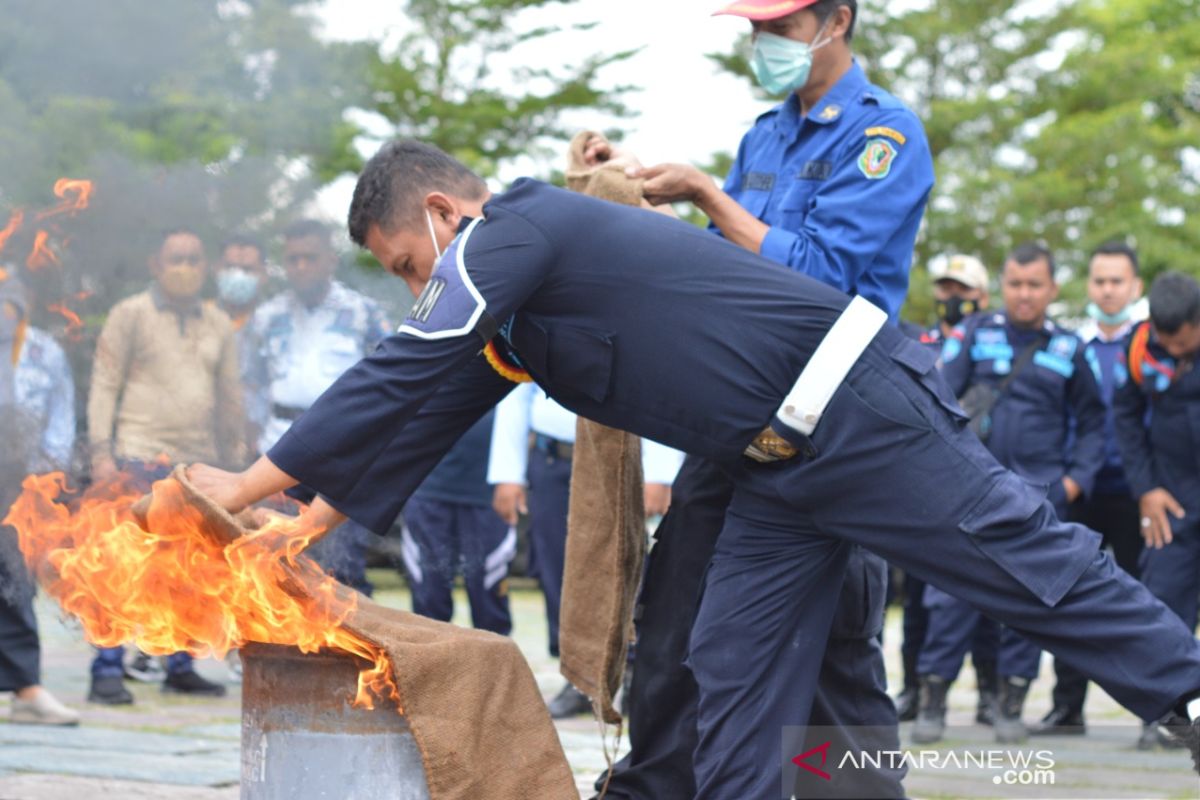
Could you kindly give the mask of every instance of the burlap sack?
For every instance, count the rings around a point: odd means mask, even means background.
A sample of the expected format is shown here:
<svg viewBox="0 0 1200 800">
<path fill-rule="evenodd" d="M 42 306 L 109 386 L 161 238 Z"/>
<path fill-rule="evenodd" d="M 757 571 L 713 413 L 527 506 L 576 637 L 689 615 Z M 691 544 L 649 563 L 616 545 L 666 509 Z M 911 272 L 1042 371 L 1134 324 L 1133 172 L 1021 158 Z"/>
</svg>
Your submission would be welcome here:
<svg viewBox="0 0 1200 800">
<path fill-rule="evenodd" d="M 613 707 L 613 698 L 619 688 L 632 635 L 632 615 L 645 549 L 643 486 L 639 440 L 636 436 L 578 417 L 573 458 L 564 574 L 560 616 L 560 672 L 591 699 L 597 714 L 607 723 L 619 723 L 622 717 Z M 621 163 L 589 168 L 583 161 L 584 146 L 593 132 L 579 133 L 571 142 L 566 182 L 572 190 L 626 205 L 641 205 L 641 181 L 628 178 Z"/>
<path fill-rule="evenodd" d="M 343 627 L 384 649 L 393 662 L 393 676 L 400 693 L 400 704 L 421 753 L 431 800 L 517 800 L 578 798 L 578 793 L 557 734 L 525 658 L 511 639 L 484 631 L 463 628 L 378 605 L 358 595 L 356 608 Z M 206 535 L 226 544 L 245 533 L 243 525 L 198 491 L 189 483 L 183 467 L 177 467 L 172 476 L 183 488 L 186 500 L 203 515 Z M 307 591 L 304 581 L 298 579 L 285 587 L 292 594 Z M 136 506 L 135 513 L 145 520 L 150 501 L 147 497 Z"/>
</svg>

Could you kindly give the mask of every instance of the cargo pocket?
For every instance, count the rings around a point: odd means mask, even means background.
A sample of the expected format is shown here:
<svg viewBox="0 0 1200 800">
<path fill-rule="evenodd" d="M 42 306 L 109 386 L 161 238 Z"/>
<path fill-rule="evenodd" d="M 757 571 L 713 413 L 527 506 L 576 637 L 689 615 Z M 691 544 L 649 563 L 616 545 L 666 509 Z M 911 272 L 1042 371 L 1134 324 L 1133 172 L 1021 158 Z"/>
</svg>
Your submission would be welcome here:
<svg viewBox="0 0 1200 800">
<path fill-rule="evenodd" d="M 842 590 L 831 626 L 830 636 L 839 639 L 867 639 L 875 636 L 882 630 L 887 577 L 887 565 L 882 559 L 856 546 L 849 558 Z"/>
<path fill-rule="evenodd" d="M 971 537 L 988 557 L 1048 606 L 1054 606 L 1075 581 L 1065 582 L 1059 564 L 1048 558 L 1039 545 L 1039 531 L 1028 524 L 1045 500 L 1045 489 L 1029 483 L 1008 471 L 1001 476 L 959 523 L 959 528 Z"/>
<path fill-rule="evenodd" d="M 966 425 L 969 419 L 951 390 L 941 377 L 936 367 L 938 357 L 927 348 L 909 339 L 901 339 L 890 354 L 891 358 L 912 373 L 917 382 L 942 408 L 953 421 L 961 427 Z"/>
</svg>

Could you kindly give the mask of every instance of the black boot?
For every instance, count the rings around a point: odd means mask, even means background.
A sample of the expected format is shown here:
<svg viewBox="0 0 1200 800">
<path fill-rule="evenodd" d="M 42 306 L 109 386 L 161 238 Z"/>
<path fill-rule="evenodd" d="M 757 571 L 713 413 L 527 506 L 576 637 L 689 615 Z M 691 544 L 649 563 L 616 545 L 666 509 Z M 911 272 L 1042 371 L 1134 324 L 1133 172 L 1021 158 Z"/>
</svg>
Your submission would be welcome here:
<svg viewBox="0 0 1200 800">
<path fill-rule="evenodd" d="M 994 722 L 994 711 L 997 695 L 997 670 L 995 662 L 982 662 L 975 665 L 978 697 L 975 717 L 975 721 L 979 724 L 991 726 Z"/>
<path fill-rule="evenodd" d="M 995 704 L 994 727 L 996 742 L 1006 744 L 1020 743 L 1028 739 L 1028 732 L 1021 718 L 1024 704 L 1029 689 L 1030 681 L 1022 677 L 1009 676 L 1000 678 L 998 698 Z"/>
<path fill-rule="evenodd" d="M 550 714 L 553 719 L 563 719 L 592 712 L 592 705 L 589 698 L 568 682 L 557 696 L 550 701 L 548 705 Z"/>
<path fill-rule="evenodd" d="M 919 708 L 912 732 L 912 742 L 919 744 L 930 744 L 941 740 L 944 736 L 946 707 L 946 699 L 950 684 L 941 677 L 934 675 L 920 676 Z"/>
<path fill-rule="evenodd" d="M 1172 714 L 1164 726 L 1167 736 L 1175 746 L 1187 749 L 1191 756 L 1195 770 L 1200 774 L 1200 718 L 1189 721 L 1186 716 L 1181 713 Z"/>
<path fill-rule="evenodd" d="M 916 654 L 906 652 L 903 656 L 904 682 L 904 688 L 894 699 L 896 710 L 899 721 L 904 722 L 916 719 L 919 705 L 919 679 L 917 675 Z"/>
</svg>

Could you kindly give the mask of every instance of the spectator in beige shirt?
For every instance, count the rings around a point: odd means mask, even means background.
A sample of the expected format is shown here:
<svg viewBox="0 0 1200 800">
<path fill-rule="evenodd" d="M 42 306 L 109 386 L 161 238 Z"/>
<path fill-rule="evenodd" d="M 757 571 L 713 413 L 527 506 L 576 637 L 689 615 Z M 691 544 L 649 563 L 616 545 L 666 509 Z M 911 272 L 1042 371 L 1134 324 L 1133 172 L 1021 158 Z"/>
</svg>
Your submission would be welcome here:
<svg viewBox="0 0 1200 800">
<path fill-rule="evenodd" d="M 117 304 L 110 312 L 100 336 L 94 361 L 88 412 L 93 480 L 104 481 L 121 474 L 146 491 L 152 481 L 166 476 L 172 463 L 216 459 L 233 467 L 245 460 L 244 425 L 235 334 L 227 314 L 199 298 L 208 271 L 204 247 L 198 235 L 184 228 L 166 233 L 149 263 L 154 280 L 150 288 Z M 147 678 L 154 662 L 142 655 L 126 670 L 123 648 L 101 648 L 93 664 L 89 701 L 108 704 L 129 704 L 133 698 L 121 681 L 125 675 Z M 225 687 L 200 677 L 187 653 L 168 656 L 163 691 L 197 695 L 224 695 Z"/>
</svg>

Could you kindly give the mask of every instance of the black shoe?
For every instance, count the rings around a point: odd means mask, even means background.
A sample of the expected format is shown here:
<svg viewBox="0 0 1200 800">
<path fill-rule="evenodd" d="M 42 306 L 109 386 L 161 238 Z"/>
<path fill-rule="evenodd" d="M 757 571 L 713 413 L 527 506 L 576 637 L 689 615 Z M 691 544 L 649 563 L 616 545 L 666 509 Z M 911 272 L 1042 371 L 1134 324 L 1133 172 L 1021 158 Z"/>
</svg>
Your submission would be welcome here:
<svg viewBox="0 0 1200 800">
<path fill-rule="evenodd" d="M 158 659 L 139 651 L 136 656 L 124 668 L 125 678 L 145 683 L 152 683 L 162 681 L 165 676 L 165 671 Z"/>
<path fill-rule="evenodd" d="M 1195 770 L 1200 774 L 1200 719 L 1188 721 L 1186 717 L 1180 714 L 1173 714 L 1170 719 L 1164 726 L 1167 737 L 1175 747 L 1184 748 L 1188 750 L 1191 756 Z"/>
<path fill-rule="evenodd" d="M 105 676 L 103 677 L 93 677 L 87 698 L 88 702 L 106 705 L 131 705 L 134 701 L 134 697 L 124 686 L 122 678 L 117 676 Z"/>
<path fill-rule="evenodd" d="M 993 726 L 995 719 L 995 710 L 997 699 L 998 675 L 995 662 L 982 662 L 974 665 L 976 675 L 978 696 L 975 717 L 976 723 L 987 726 Z"/>
<path fill-rule="evenodd" d="M 919 692 L 917 687 L 906 687 L 902 692 L 895 697 L 894 701 L 899 721 L 904 722 L 915 720 L 918 712 L 918 702 Z"/>
<path fill-rule="evenodd" d="M 1045 735 L 1084 735 L 1086 731 L 1084 719 L 1081 712 L 1061 706 L 1055 706 L 1039 722 L 1029 726 L 1029 734 L 1034 736 Z"/>
<path fill-rule="evenodd" d="M 163 693 L 174 693 L 194 696 L 223 697 L 226 693 L 225 686 L 206 680 L 193 670 L 169 674 L 163 682 L 162 689 Z"/>
<path fill-rule="evenodd" d="M 586 696 L 572 685 L 568 683 L 548 705 L 548 709 L 553 719 L 562 719 L 592 712 L 592 704 Z"/>
</svg>

